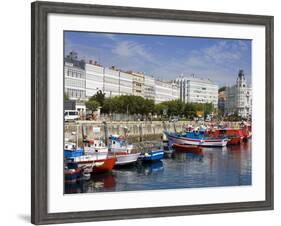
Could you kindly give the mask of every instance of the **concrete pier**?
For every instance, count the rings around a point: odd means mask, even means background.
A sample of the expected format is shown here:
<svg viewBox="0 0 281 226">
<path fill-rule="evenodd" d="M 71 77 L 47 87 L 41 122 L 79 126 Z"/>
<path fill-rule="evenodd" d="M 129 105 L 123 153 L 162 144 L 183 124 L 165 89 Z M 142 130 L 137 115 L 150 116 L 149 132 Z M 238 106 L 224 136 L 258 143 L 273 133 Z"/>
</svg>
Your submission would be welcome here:
<svg viewBox="0 0 281 226">
<path fill-rule="evenodd" d="M 203 123 L 192 121 L 179 121 L 175 123 L 172 122 L 152 121 L 147 122 L 143 121 L 120 121 L 116 122 L 112 121 L 107 122 L 93 121 L 76 121 L 78 122 L 65 123 L 65 138 L 70 141 L 76 142 L 77 136 L 79 143 L 82 142 L 82 126 L 84 129 L 84 133 L 90 138 L 100 138 L 104 139 L 107 133 L 108 135 L 113 134 L 125 136 L 129 143 L 133 143 L 143 141 L 161 140 L 163 135 L 163 131 L 164 127 L 168 130 L 174 132 L 175 130 L 178 132 L 182 131 L 185 126 L 189 125 L 198 126 Z M 228 127 L 237 128 L 239 127 L 239 122 L 227 122 Z M 93 128 L 100 128 L 100 133 L 95 133 Z M 104 129 L 107 128 L 107 131 Z"/>
</svg>

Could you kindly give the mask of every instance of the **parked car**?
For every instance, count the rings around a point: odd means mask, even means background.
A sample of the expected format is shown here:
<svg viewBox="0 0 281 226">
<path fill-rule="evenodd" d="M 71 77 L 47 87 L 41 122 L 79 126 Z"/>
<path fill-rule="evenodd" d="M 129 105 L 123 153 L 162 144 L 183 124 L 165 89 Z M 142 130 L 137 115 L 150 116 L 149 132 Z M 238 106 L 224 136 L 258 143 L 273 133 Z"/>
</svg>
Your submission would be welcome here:
<svg viewBox="0 0 281 226">
<path fill-rule="evenodd" d="M 65 110 L 64 113 L 64 120 L 67 121 L 75 121 L 79 119 L 80 118 L 79 113 L 77 110 Z"/>
<path fill-rule="evenodd" d="M 179 121 L 179 117 L 177 116 L 170 116 L 169 121 L 171 122 L 175 122 Z"/>
</svg>

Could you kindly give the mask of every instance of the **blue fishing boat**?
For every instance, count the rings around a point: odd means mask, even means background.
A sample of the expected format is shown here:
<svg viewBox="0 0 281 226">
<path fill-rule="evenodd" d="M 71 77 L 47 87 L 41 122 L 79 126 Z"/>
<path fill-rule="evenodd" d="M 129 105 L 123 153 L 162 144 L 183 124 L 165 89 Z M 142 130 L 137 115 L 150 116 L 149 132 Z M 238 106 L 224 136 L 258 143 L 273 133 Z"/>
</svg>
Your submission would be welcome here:
<svg viewBox="0 0 281 226">
<path fill-rule="evenodd" d="M 79 157 L 83 155 L 84 155 L 83 149 L 82 148 L 78 148 L 77 149 L 76 144 L 72 143 L 66 143 L 64 149 L 64 158 L 70 158 Z"/>
<path fill-rule="evenodd" d="M 164 151 L 163 149 L 160 149 L 156 150 L 151 150 L 147 152 L 143 153 L 140 155 L 140 159 L 144 161 L 155 161 L 160 160 L 164 158 Z"/>
<path fill-rule="evenodd" d="M 66 183 L 74 183 L 81 178 L 81 170 L 78 168 L 74 169 L 70 169 L 66 167 L 64 171 L 64 178 Z"/>
</svg>

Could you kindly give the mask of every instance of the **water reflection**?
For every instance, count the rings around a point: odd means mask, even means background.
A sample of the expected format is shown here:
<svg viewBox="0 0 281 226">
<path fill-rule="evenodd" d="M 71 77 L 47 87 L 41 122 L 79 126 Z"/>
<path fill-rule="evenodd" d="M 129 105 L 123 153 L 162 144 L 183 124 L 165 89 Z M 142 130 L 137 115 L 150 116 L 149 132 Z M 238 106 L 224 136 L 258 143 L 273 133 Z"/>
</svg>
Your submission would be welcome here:
<svg viewBox="0 0 281 226">
<path fill-rule="evenodd" d="M 203 148 L 203 152 L 199 154 L 193 153 L 187 153 L 173 152 L 165 158 L 163 160 L 149 163 L 139 162 L 133 165 L 127 167 L 115 168 L 112 172 L 103 174 L 97 174 L 93 175 L 90 181 L 81 181 L 74 184 L 65 184 L 65 193 L 101 192 L 116 191 L 128 191 L 145 190 L 158 189 L 181 188 L 194 188 L 203 187 L 226 186 L 251 185 L 252 181 L 251 150 L 252 146 L 251 141 L 238 145 L 234 145 L 221 148 Z"/>
<path fill-rule="evenodd" d="M 162 161 L 154 161 L 156 162 L 152 162 L 142 163 L 138 168 L 138 172 L 139 174 L 143 174 L 148 176 L 149 175 L 158 173 L 164 170 L 163 163 Z"/>
<path fill-rule="evenodd" d="M 175 152 L 177 151 L 173 152 L 172 158 L 173 158 L 178 161 L 203 161 L 203 153 L 190 153 L 186 152 L 188 153 Z"/>
<path fill-rule="evenodd" d="M 88 192 L 88 186 L 89 182 L 85 181 L 80 181 L 76 183 L 65 183 L 64 190 L 65 188 L 65 193 L 69 194 L 76 193 L 83 193 Z"/>
</svg>

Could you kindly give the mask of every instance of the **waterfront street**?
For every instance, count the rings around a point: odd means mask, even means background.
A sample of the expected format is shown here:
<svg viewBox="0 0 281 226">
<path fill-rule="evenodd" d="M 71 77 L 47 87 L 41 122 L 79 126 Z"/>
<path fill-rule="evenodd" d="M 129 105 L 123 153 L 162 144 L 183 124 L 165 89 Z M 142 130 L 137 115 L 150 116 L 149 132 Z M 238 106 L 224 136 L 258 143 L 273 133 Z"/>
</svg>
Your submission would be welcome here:
<svg viewBox="0 0 281 226">
<path fill-rule="evenodd" d="M 130 166 L 114 169 L 111 172 L 92 175 L 92 178 L 88 181 L 82 181 L 72 184 L 65 184 L 65 194 L 74 193 L 109 192 L 118 191 L 134 191 L 160 189 L 197 188 L 205 187 L 226 186 L 231 186 L 252 185 L 252 170 L 251 161 L 252 157 L 251 148 L 251 140 L 248 141 L 239 145 L 233 145 L 224 147 L 208 148 L 203 148 L 203 154 L 182 153 L 174 152 L 160 161 L 149 163 L 144 163 L 138 162 Z"/>
</svg>

